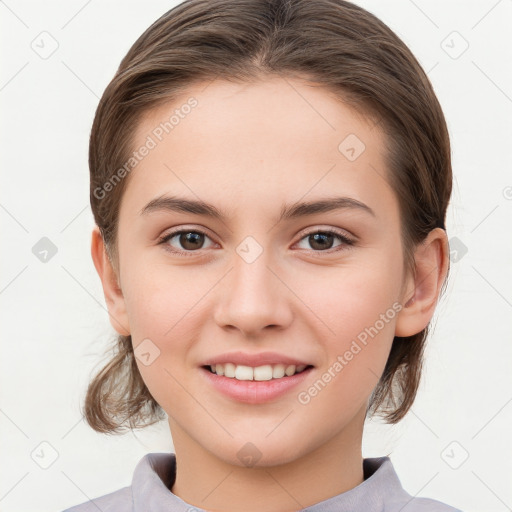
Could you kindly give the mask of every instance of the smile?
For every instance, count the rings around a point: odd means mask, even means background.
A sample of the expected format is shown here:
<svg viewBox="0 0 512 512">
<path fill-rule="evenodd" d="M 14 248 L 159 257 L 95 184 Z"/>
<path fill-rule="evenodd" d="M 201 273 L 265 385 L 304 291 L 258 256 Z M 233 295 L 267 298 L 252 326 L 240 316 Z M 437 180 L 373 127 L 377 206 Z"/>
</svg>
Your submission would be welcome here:
<svg viewBox="0 0 512 512">
<path fill-rule="evenodd" d="M 295 389 L 305 381 L 314 369 L 313 365 L 292 365 L 276 364 L 253 367 L 231 363 L 202 366 L 200 374 L 212 388 L 229 399 L 248 404 L 262 404 L 285 398 Z M 224 375 L 219 374 L 224 371 Z"/>
<path fill-rule="evenodd" d="M 266 381 L 283 378 L 284 376 L 290 377 L 305 370 L 309 365 L 287 365 L 283 364 L 265 365 L 254 367 L 243 365 L 237 365 L 233 363 L 227 363 L 223 364 L 219 364 L 206 366 L 205 368 L 209 368 L 211 372 L 217 375 L 235 379 L 242 381 Z"/>
</svg>

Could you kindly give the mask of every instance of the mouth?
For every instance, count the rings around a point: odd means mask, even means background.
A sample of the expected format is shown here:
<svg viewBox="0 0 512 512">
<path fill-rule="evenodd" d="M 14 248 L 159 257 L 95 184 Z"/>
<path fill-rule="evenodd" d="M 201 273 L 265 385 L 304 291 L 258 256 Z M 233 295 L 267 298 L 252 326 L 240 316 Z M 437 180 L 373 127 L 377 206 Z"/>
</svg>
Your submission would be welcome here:
<svg viewBox="0 0 512 512">
<path fill-rule="evenodd" d="M 304 373 L 313 368 L 313 365 L 287 365 L 283 364 L 263 365 L 255 367 L 244 365 L 237 365 L 233 363 L 223 363 L 225 364 L 205 365 L 201 367 L 215 375 L 229 378 L 241 381 L 267 381 L 290 378 L 298 374 Z"/>
<path fill-rule="evenodd" d="M 254 367 L 229 363 L 218 364 L 212 365 L 204 365 L 200 367 L 201 373 L 208 385 L 225 397 L 236 402 L 255 405 L 267 403 L 282 399 L 290 399 L 290 393 L 300 385 L 305 385 L 309 376 L 314 369 L 314 365 L 288 365 L 282 364 L 262 365 Z"/>
</svg>

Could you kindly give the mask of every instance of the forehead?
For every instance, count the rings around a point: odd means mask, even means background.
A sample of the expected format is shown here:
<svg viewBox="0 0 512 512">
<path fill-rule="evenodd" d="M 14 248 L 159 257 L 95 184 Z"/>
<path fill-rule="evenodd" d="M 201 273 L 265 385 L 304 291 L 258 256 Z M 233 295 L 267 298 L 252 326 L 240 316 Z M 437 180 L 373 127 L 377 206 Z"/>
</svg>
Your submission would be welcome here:
<svg viewBox="0 0 512 512">
<path fill-rule="evenodd" d="M 341 101 L 325 88 L 300 80 L 278 77 L 259 82 L 242 84 L 219 80 L 195 84 L 169 102 L 147 112 L 135 130 L 134 151 L 151 141 L 151 148 L 131 171 L 123 202 L 140 211 L 148 201 L 167 193 L 205 200 L 232 214 L 241 214 L 240 210 L 261 209 L 262 203 L 280 208 L 284 202 L 294 202 L 306 195 L 341 194 L 375 205 L 393 200 L 393 194 L 387 182 L 384 164 L 385 144 L 383 133 L 361 114 Z"/>
<path fill-rule="evenodd" d="M 194 131 L 193 136 L 199 144 L 214 140 L 218 143 L 222 140 L 232 153 L 242 151 L 246 154 L 259 151 L 264 144 L 266 151 L 272 146 L 286 150 L 300 151 L 302 141 L 304 150 L 311 151 L 313 144 L 321 139 L 337 149 L 337 144 L 349 133 L 356 135 L 367 145 L 377 146 L 380 142 L 380 132 L 374 129 L 374 122 L 366 118 L 361 112 L 342 101 L 331 91 L 319 84 L 291 78 L 272 77 L 266 80 L 250 83 L 237 83 L 220 80 L 195 84 L 177 96 L 173 101 L 146 112 L 136 131 L 139 140 L 149 133 L 153 133 L 158 140 L 173 138 L 178 144 L 183 136 L 189 138 L 191 134 L 187 127 Z M 238 135 L 237 139 L 225 140 L 225 134 Z M 247 144 L 235 146 L 237 140 Z"/>
</svg>

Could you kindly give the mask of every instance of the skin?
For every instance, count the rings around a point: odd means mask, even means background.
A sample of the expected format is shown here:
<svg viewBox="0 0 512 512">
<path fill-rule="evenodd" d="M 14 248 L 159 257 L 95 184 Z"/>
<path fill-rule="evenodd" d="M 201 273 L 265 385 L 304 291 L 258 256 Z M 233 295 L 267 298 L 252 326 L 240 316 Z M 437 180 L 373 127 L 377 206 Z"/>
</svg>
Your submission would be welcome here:
<svg viewBox="0 0 512 512">
<path fill-rule="evenodd" d="M 394 336 L 411 336 L 426 327 L 432 316 L 448 269 L 447 233 L 436 228 L 415 251 L 416 277 L 404 274 L 398 201 L 387 181 L 384 160 L 384 134 L 374 124 L 324 90 L 302 80 L 277 78 L 241 85 L 219 80 L 191 87 L 180 99 L 147 112 L 136 131 L 133 148 L 140 147 L 155 128 L 193 95 L 199 103 L 132 171 L 121 203 L 118 234 L 119 262 L 110 263 L 97 227 L 92 233 L 92 256 L 102 283 L 113 327 L 121 334 L 132 336 L 134 349 L 148 337 L 161 353 L 148 367 L 137 358 L 138 368 L 151 393 L 167 413 L 177 460 L 177 477 L 171 492 L 194 506 L 213 511 L 291 511 L 309 506 L 354 488 L 363 481 L 361 442 L 367 402 L 384 368 Z M 198 375 L 204 359 L 233 350 L 255 353 L 270 350 L 298 357 L 316 366 L 303 385 L 270 403 L 250 405 L 225 397 Z M 396 302 L 403 309 L 305 406 L 296 397 L 321 377 L 365 327 L 373 325 Z M 283 204 L 335 195 L 353 197 L 374 209 L 375 217 L 358 210 L 335 210 L 277 223 Z M 226 222 L 199 215 L 162 211 L 143 216 L 138 213 L 151 199 L 166 194 L 207 201 L 228 214 Z M 191 255 L 185 258 L 167 251 L 158 238 L 179 227 L 208 233 L 193 249 L 176 235 L 166 246 Z M 307 236 L 329 228 L 336 228 L 357 242 L 348 247 L 334 236 L 324 250 Z M 357 159 L 351 162 L 337 148 L 348 134 L 355 134 L 367 147 Z M 252 236 L 264 251 L 253 263 L 247 263 L 235 250 L 247 236 Z M 255 467 L 247 467 L 236 454 L 250 441 L 262 455 Z"/>
</svg>

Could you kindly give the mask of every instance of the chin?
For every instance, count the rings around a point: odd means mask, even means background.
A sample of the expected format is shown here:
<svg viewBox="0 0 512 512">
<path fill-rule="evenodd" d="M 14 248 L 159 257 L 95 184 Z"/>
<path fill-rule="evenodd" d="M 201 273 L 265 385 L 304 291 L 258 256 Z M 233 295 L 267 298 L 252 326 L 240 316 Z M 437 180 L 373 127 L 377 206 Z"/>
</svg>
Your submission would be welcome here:
<svg viewBox="0 0 512 512">
<path fill-rule="evenodd" d="M 215 443 L 209 451 L 215 456 L 227 464 L 237 466 L 251 468 L 260 468 L 271 467 L 290 463 L 297 459 L 300 455 L 300 450 L 293 438 L 289 436 L 285 440 L 277 436 L 272 440 L 265 437 L 265 433 L 252 436 L 248 435 L 227 440 L 223 443 Z"/>
</svg>

